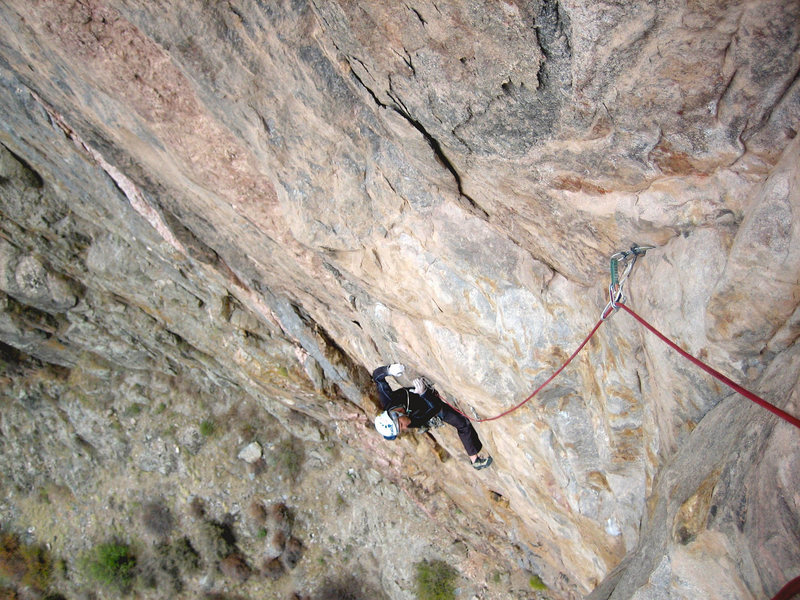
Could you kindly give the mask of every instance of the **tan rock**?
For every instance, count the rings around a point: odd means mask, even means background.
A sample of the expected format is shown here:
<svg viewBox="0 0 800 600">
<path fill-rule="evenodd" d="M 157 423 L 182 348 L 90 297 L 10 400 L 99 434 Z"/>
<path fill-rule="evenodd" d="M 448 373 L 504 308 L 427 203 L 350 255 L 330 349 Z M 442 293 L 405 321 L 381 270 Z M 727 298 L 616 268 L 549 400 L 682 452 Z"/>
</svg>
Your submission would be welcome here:
<svg viewBox="0 0 800 600">
<path fill-rule="evenodd" d="M 215 449 L 218 439 L 188 440 L 205 416 L 183 404 L 177 447 L 163 427 L 141 432 L 90 405 L 126 376 L 153 375 L 137 384 L 167 397 L 191 379 L 184 396 L 216 399 L 206 406 L 224 436 L 243 396 L 307 443 L 337 442 L 360 449 L 369 467 L 353 472 L 364 485 L 390 480 L 434 521 L 463 517 L 465 542 L 541 575 L 555 598 L 699 597 L 707 593 L 763 597 L 779 588 L 799 558 L 789 525 L 796 522 L 796 445 L 786 429 L 696 370 L 620 313 L 605 322 L 583 352 L 552 385 L 512 416 L 476 426 L 496 463 L 478 476 L 461 459 L 459 441 L 449 427 L 435 432 L 438 456 L 421 443 L 378 441 L 368 423 L 378 409 L 369 371 L 394 360 L 434 380 L 444 395 L 474 417 L 492 417 L 517 404 L 564 362 L 591 329 L 607 301 L 608 256 L 635 243 L 655 244 L 626 283 L 626 301 L 687 349 L 786 408 L 797 413 L 799 108 L 798 2 L 599 3 L 595 2 L 281 3 L 135 3 L 119 0 L 81 2 L 9 0 L 0 7 L 0 275 L 0 340 L 35 359 L 71 370 L 48 413 L 26 392 L 3 418 L 7 486 L 29 489 L 51 475 L 80 494 L 92 486 L 93 468 L 129 457 L 143 476 L 192 481 L 192 461 Z M 271 559 L 299 537 L 287 513 L 266 516 Z M 23 446 L 49 447 L 36 418 L 62 442 L 53 453 L 29 458 Z M 399 567 L 388 558 L 381 579 L 396 597 L 403 597 Z M 740 493 L 778 480 L 775 498 Z M 249 430 L 224 455 L 255 437 Z"/>
</svg>

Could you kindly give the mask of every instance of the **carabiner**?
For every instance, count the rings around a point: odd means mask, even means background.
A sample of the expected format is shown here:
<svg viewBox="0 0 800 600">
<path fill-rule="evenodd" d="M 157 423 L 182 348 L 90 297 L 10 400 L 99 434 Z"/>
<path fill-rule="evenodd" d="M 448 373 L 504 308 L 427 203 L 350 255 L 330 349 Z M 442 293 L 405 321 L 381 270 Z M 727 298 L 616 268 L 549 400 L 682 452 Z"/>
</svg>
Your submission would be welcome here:
<svg viewBox="0 0 800 600">
<path fill-rule="evenodd" d="M 629 275 L 636 261 L 639 256 L 644 256 L 647 250 L 655 248 L 654 246 L 644 245 L 637 245 L 635 244 L 630 247 L 630 250 L 618 252 L 612 255 L 610 260 L 611 282 L 613 286 L 622 286 Z M 618 266 L 619 262 L 625 262 L 625 267 L 622 276 L 618 276 Z"/>
<path fill-rule="evenodd" d="M 646 251 L 654 248 L 654 246 L 633 244 L 630 248 L 630 250 L 617 252 L 610 257 L 610 266 L 611 282 L 609 286 L 609 302 L 606 306 L 601 314 L 601 319 L 605 320 L 619 308 L 619 305 L 625 303 L 625 297 L 623 291 L 624 284 L 631 272 L 638 257 L 645 255 Z M 621 276 L 619 274 L 619 263 L 624 262 L 624 269 Z"/>
<path fill-rule="evenodd" d="M 620 304 L 624 304 L 626 300 L 621 285 L 614 286 L 612 283 L 609 287 L 609 298 L 611 298 L 601 314 L 601 319 L 605 320 L 618 310 Z"/>
</svg>

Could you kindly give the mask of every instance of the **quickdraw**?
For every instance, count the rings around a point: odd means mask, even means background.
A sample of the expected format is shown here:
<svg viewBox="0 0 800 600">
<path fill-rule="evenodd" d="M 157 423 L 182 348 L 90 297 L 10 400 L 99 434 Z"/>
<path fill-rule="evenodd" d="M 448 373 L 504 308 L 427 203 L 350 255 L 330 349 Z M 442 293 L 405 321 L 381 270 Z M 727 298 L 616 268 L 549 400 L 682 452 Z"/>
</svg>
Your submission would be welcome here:
<svg viewBox="0 0 800 600">
<path fill-rule="evenodd" d="M 661 333 L 654 327 L 625 304 L 626 299 L 623 292 L 624 285 L 632 270 L 636 260 L 655 246 L 641 245 L 632 245 L 629 250 L 618 252 L 611 256 L 610 262 L 611 280 L 609 287 L 609 301 L 596 324 L 583 341 L 567 360 L 544 382 L 522 401 L 496 416 L 485 418 L 471 417 L 447 402 L 458 413 L 475 422 L 485 422 L 499 419 L 517 410 L 527 403 L 563 371 L 584 347 L 597 331 L 603 322 L 621 307 L 660 339 L 684 357 L 735 391 L 794 426 L 800 429 L 800 420 L 739 385 L 697 358 L 691 355 Z M 620 266 L 623 272 L 620 276 Z"/>
<path fill-rule="evenodd" d="M 605 320 L 619 309 L 619 305 L 624 304 L 626 299 L 623 292 L 623 288 L 624 284 L 631 272 L 635 263 L 639 256 L 644 256 L 648 250 L 653 249 L 655 246 L 645 245 L 637 245 L 633 244 L 628 251 L 620 251 L 611 256 L 610 261 L 610 265 L 611 281 L 609 285 L 609 301 L 601 315 L 601 320 Z M 621 264 L 623 269 L 621 277 L 619 275 L 619 270 Z"/>
<path fill-rule="evenodd" d="M 611 281 L 609 287 L 609 301 L 601 314 L 600 318 L 588 335 L 568 359 L 542 384 L 520 403 L 494 417 L 484 418 L 471 417 L 449 404 L 456 411 L 472 421 L 483 422 L 499 419 L 517 410 L 527 403 L 555 378 L 575 357 L 583 348 L 597 331 L 603 322 L 621 307 L 652 333 L 682 356 L 738 393 L 792 425 L 800 429 L 800 419 L 786 412 L 739 385 L 681 348 L 626 305 L 623 287 L 638 257 L 643 255 L 655 246 L 632 245 L 629 250 L 618 252 L 611 256 L 610 263 Z M 772 600 L 789 600 L 800 593 L 800 576 L 786 584 Z M 622 276 L 618 273 L 622 267 Z"/>
</svg>

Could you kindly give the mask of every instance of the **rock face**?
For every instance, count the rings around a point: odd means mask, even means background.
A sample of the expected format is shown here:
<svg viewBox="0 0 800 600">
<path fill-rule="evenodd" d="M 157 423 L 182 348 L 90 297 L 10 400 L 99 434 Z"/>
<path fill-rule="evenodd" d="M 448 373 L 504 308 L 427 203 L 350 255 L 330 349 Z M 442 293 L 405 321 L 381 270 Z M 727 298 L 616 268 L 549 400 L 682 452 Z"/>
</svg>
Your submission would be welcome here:
<svg viewBox="0 0 800 600">
<path fill-rule="evenodd" d="M 192 393 L 251 399 L 302 440 L 344 439 L 400 488 L 448 499 L 477 528 L 464 538 L 510 565 L 539 575 L 555 598 L 763 598 L 798 574 L 798 432 L 701 373 L 621 313 L 606 321 L 572 365 L 524 409 L 477 427 L 496 463 L 478 476 L 466 466 L 458 440 L 446 426 L 429 438 L 382 444 L 367 425 L 378 409 L 368 372 L 389 361 L 406 363 L 408 380 L 423 373 L 472 414 L 489 418 L 515 405 L 560 365 L 592 329 L 607 301 L 608 256 L 637 242 L 657 246 L 638 262 L 625 288 L 628 304 L 694 354 L 792 414 L 800 414 L 800 139 L 800 6 L 795 0 L 612 3 L 580 0 L 409 2 L 172 2 L 9 0 L 0 7 L 0 291 L 0 337 L 8 357 L 19 351 L 59 370 L 62 385 L 33 436 L 55 435 L 59 451 L 26 458 L 12 442 L 25 428 L 25 394 L 5 395 L 2 424 L 5 479 L 26 490 L 50 479 L 79 493 L 92 487 L 91 460 L 116 461 L 131 455 L 143 471 L 170 477 L 182 464 L 159 435 L 134 445 L 68 389 L 81 389 L 76 372 L 124 385 L 129 398 L 191 372 Z M 199 450 L 202 435 L 188 426 L 177 435 L 186 449 Z M 427 507 L 428 517 L 442 525 L 452 515 Z M 3 377 L 10 382 L 25 376 L 11 368 Z"/>
</svg>

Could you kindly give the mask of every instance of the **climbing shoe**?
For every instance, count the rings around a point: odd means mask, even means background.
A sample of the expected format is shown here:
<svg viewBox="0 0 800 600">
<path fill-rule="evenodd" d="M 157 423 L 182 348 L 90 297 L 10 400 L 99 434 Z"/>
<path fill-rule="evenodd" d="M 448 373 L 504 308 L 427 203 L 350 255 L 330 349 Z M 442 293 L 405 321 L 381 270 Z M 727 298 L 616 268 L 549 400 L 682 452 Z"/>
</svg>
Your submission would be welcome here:
<svg viewBox="0 0 800 600">
<path fill-rule="evenodd" d="M 478 457 L 472 464 L 473 468 L 477 470 L 483 469 L 488 467 L 492 464 L 493 460 L 491 456 L 485 457 Z"/>
</svg>

